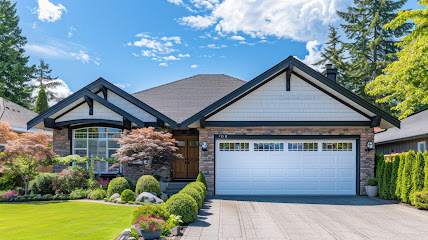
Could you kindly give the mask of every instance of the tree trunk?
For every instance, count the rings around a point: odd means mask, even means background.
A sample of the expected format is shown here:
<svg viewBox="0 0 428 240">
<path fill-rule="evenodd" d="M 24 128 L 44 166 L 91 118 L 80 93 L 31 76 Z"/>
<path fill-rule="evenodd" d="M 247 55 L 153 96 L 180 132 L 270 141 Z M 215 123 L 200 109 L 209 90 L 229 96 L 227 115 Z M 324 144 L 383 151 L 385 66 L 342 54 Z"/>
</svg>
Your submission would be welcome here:
<svg viewBox="0 0 428 240">
<path fill-rule="evenodd" d="M 28 193 L 28 180 L 24 180 L 25 186 L 25 194 L 23 195 L 27 195 Z"/>
</svg>

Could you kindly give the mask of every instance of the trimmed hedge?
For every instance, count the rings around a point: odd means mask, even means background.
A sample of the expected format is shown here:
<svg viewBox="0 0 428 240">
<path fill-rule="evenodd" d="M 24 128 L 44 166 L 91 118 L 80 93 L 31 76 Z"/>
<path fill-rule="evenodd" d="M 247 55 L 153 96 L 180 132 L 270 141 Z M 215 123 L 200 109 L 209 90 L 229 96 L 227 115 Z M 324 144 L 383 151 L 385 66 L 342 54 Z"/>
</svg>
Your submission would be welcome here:
<svg viewBox="0 0 428 240">
<path fill-rule="evenodd" d="M 121 195 L 121 200 L 124 201 L 128 202 L 133 201 L 135 200 L 135 196 L 133 191 L 129 189 L 127 189 L 123 191 Z"/>
<path fill-rule="evenodd" d="M 190 223 L 196 220 L 196 219 L 198 212 L 198 205 L 196 201 L 189 195 L 184 193 L 179 193 L 170 197 L 166 203 L 166 207 L 168 211 L 172 214 L 182 216 L 182 221 L 185 223 Z"/>
<path fill-rule="evenodd" d="M 204 184 L 206 189 L 207 189 L 207 182 L 205 177 L 201 171 L 200 170 L 196 181 L 196 182 L 200 182 Z"/>
<path fill-rule="evenodd" d="M 412 185 L 411 194 L 412 198 L 415 192 L 419 192 L 423 190 L 424 186 L 424 168 L 425 162 L 424 157 L 422 152 L 418 152 L 416 156 L 416 159 L 413 165 L 412 170 Z"/>
<path fill-rule="evenodd" d="M 419 192 L 415 192 L 413 195 L 413 205 L 418 208 L 421 209 L 428 209 L 428 191 L 423 191 Z"/>
<path fill-rule="evenodd" d="M 133 189 L 133 186 L 131 182 L 127 179 L 123 177 L 118 177 L 111 180 L 108 186 L 107 193 L 107 197 L 111 197 L 114 193 L 122 194 L 123 191 L 127 189 Z"/>
<path fill-rule="evenodd" d="M 425 151 L 424 156 L 425 160 L 424 171 L 425 178 L 424 179 L 424 191 L 428 191 L 428 151 Z"/>
<path fill-rule="evenodd" d="M 187 184 L 185 188 L 188 187 L 192 187 L 199 191 L 201 194 L 203 198 L 203 202 L 206 199 L 207 193 L 205 185 L 201 182 L 192 182 L 188 184 Z"/>
<path fill-rule="evenodd" d="M 400 197 L 404 203 L 409 203 L 410 201 L 410 195 L 412 187 L 412 175 L 413 165 L 416 159 L 416 155 L 414 151 L 412 150 L 406 154 L 406 158 L 404 167 L 403 172 L 401 186 L 401 193 Z"/>
<path fill-rule="evenodd" d="M 143 175 L 138 181 L 136 187 L 136 195 L 138 196 L 140 193 L 145 192 L 154 192 L 157 194 L 157 198 L 161 196 L 160 186 L 157 180 L 151 175 Z"/>
<path fill-rule="evenodd" d="M 189 186 L 188 188 L 186 185 L 186 187 L 182 189 L 179 193 L 182 193 L 190 195 L 196 202 L 199 210 L 200 208 L 201 210 L 202 206 L 204 200 L 203 197 L 203 193 L 199 192 L 196 188 L 196 187 Z"/>
<path fill-rule="evenodd" d="M 401 185 L 403 178 L 403 173 L 406 157 L 405 158 L 405 153 L 401 153 L 400 156 L 400 160 L 399 167 L 397 175 L 396 189 L 395 194 L 397 198 L 401 200 Z"/>
<path fill-rule="evenodd" d="M 89 199 L 96 200 L 100 200 L 106 198 L 107 194 L 105 190 L 101 189 L 96 189 L 94 190 L 88 190 L 88 192 L 87 196 Z"/>
<path fill-rule="evenodd" d="M 159 205 L 158 204 L 154 204 L 142 206 L 138 207 L 133 213 L 133 218 L 132 216 L 131 223 L 132 225 L 136 223 L 138 219 L 139 219 L 144 215 L 149 215 L 153 217 L 158 216 L 159 218 L 163 218 L 166 221 L 170 216 L 171 215 L 166 206 L 164 203 Z"/>
<path fill-rule="evenodd" d="M 40 173 L 42 174 L 37 175 L 34 180 L 30 182 L 30 185 L 31 193 L 36 194 L 43 194 L 41 195 L 50 194 L 55 194 L 55 190 L 53 190 L 53 186 L 52 182 L 54 178 L 55 178 L 57 174 L 53 173 Z"/>
<path fill-rule="evenodd" d="M 384 167 L 382 181 L 382 186 L 381 197 L 383 197 L 385 199 L 391 199 L 392 197 L 390 194 L 390 186 L 392 171 L 392 167 L 393 163 L 389 161 L 387 162 L 385 162 Z"/>
<path fill-rule="evenodd" d="M 397 185 L 398 172 L 400 163 L 400 159 L 401 159 L 400 155 L 396 155 L 394 158 L 394 160 L 392 170 L 390 185 L 390 190 L 389 190 L 391 198 L 396 199 L 397 199 L 396 191 Z"/>
<path fill-rule="evenodd" d="M 377 186 L 378 184 L 378 179 L 376 178 L 369 178 L 367 181 L 367 185 L 372 186 Z"/>
</svg>

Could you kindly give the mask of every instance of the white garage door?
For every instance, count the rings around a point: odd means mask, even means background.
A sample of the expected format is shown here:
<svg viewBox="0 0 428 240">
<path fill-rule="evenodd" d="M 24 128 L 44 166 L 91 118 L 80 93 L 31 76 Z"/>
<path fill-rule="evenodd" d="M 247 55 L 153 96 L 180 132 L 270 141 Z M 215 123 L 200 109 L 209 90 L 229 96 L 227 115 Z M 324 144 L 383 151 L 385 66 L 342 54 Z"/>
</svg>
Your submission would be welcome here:
<svg viewBox="0 0 428 240">
<path fill-rule="evenodd" d="M 215 181 L 216 195 L 304 195 L 356 195 L 356 140 L 350 140 L 247 140 L 217 140 L 215 156 Z"/>
</svg>

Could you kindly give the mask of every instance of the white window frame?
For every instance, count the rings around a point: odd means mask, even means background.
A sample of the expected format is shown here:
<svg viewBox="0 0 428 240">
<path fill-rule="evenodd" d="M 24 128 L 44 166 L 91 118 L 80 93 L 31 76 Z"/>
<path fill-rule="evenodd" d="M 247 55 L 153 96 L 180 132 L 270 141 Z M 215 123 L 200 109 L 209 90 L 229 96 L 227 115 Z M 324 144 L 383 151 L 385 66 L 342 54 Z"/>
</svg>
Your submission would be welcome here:
<svg viewBox="0 0 428 240">
<path fill-rule="evenodd" d="M 89 133 L 89 129 L 94 128 L 105 128 L 106 130 L 106 132 L 96 132 L 97 133 L 99 134 L 102 133 L 106 134 L 106 158 L 110 157 L 109 156 L 109 151 L 119 149 L 117 148 L 110 148 L 108 144 L 109 142 L 108 140 L 110 139 L 117 140 L 121 138 L 109 138 L 109 129 L 121 130 L 120 131 L 120 135 L 122 131 L 122 130 L 118 128 L 104 127 L 98 127 L 94 126 L 94 127 L 81 128 L 75 129 L 73 130 L 72 139 L 72 149 L 73 155 L 76 154 L 76 150 L 86 150 L 86 157 L 92 157 L 87 155 L 89 154 L 89 139 L 97 139 L 95 138 L 88 138 L 89 134 L 90 133 L 96 133 L 94 132 L 90 132 Z M 87 133 L 86 142 L 87 140 L 86 147 L 87 148 L 76 148 L 75 139 L 76 139 L 75 137 L 76 131 L 81 130 L 83 129 L 87 129 L 86 135 Z M 78 139 L 86 139 L 84 138 L 77 138 Z M 99 156 L 91 156 L 93 157 L 97 157 Z M 85 133 L 83 132 L 77 132 L 80 133 Z M 113 132 L 116 133 L 118 132 Z M 120 149 L 120 144 L 119 147 Z"/>
<path fill-rule="evenodd" d="M 424 141 L 420 142 L 418 142 L 418 152 L 421 151 L 421 152 L 425 152 L 426 150 L 426 142 Z M 424 151 L 421 150 L 421 145 L 423 144 Z"/>
</svg>

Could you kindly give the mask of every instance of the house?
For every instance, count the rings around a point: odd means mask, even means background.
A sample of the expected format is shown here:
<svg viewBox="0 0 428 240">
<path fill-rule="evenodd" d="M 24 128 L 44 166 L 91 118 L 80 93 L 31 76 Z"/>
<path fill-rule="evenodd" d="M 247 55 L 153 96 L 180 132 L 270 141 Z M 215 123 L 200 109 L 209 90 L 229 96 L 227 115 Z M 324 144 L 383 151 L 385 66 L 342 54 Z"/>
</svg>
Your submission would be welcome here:
<svg viewBox="0 0 428 240">
<path fill-rule="evenodd" d="M 428 139 L 428 109 L 424 109 L 411 115 L 401 121 L 401 127 L 399 128 L 395 127 L 387 129 L 383 129 L 375 133 L 375 140 L 376 154 L 380 154 L 382 153 L 386 155 L 388 154 L 395 153 L 407 152 L 411 150 L 424 152 L 427 150 L 426 146 Z"/>
<path fill-rule="evenodd" d="M 323 195 L 348 195 L 365 194 L 364 186 L 367 179 L 374 176 L 373 128 L 378 126 L 384 129 L 401 126 L 398 120 L 335 83 L 336 70 L 329 65 L 324 73 L 318 72 L 291 56 L 248 82 L 224 75 L 210 74 L 198 75 L 132 94 L 127 93 L 109 82 L 101 78 L 91 83 L 28 122 L 28 129 L 35 127 L 53 130 L 53 149 L 60 155 L 78 154 L 84 156 L 109 157 L 119 146 L 116 141 L 122 129 L 152 126 L 172 133 L 178 141 L 179 152 L 183 155 L 183 159 L 157 164 L 123 166 L 123 174 L 135 181 L 143 174 L 160 174 L 165 181 L 195 179 L 200 169 L 207 179 L 209 193 L 219 195 L 275 195 L 294 194 Z"/>
<path fill-rule="evenodd" d="M 36 132 L 40 129 L 35 128 L 27 130 L 27 122 L 37 116 L 37 113 L 34 112 L 21 106 L 1 97 L 0 98 L 0 122 L 5 122 L 11 125 L 11 130 L 19 134 L 26 132 Z M 0 142 L 0 152 L 4 150 L 6 143 Z M 48 130 L 44 132 L 52 136 L 52 130 Z"/>
</svg>

